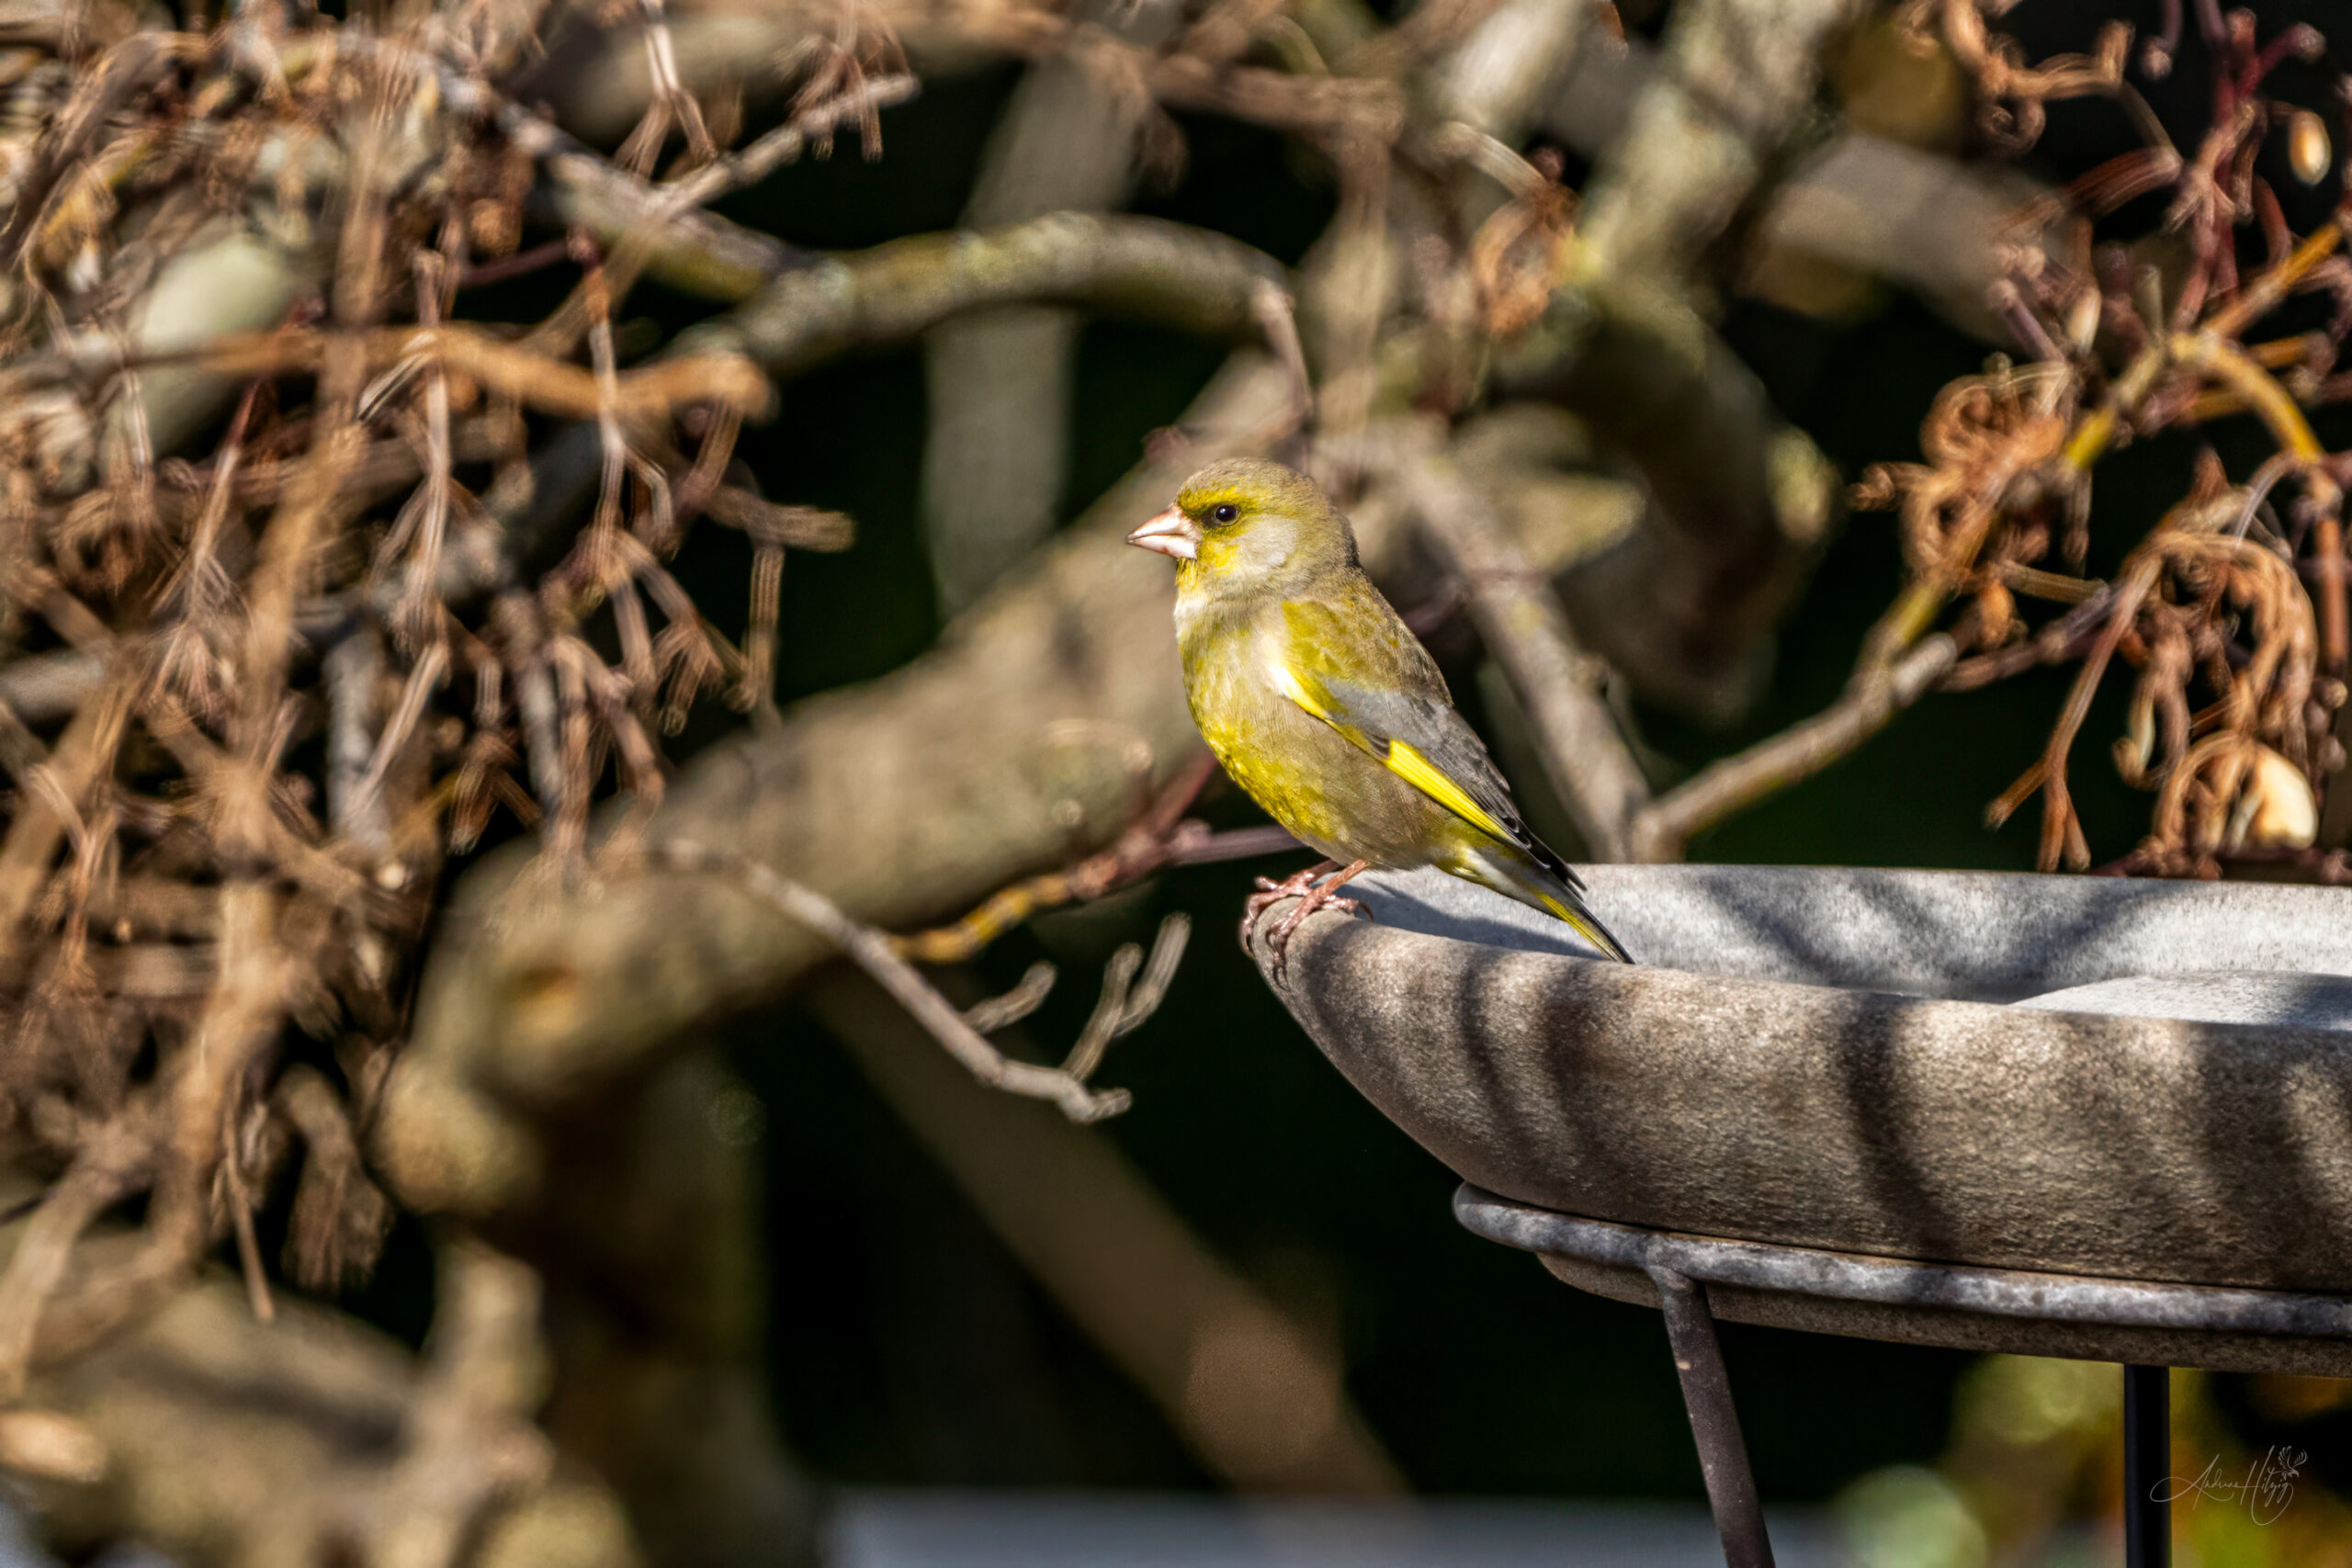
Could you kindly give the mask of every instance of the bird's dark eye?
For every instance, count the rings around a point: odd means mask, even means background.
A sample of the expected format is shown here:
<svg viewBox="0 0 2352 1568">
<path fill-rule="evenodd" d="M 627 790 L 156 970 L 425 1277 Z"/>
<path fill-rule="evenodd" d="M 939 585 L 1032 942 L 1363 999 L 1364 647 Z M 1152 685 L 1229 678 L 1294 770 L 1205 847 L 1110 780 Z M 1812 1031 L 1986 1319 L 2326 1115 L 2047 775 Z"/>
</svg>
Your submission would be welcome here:
<svg viewBox="0 0 2352 1568">
<path fill-rule="evenodd" d="M 1212 511 L 1211 515 L 1214 522 L 1221 525 L 1234 523 L 1238 517 L 1238 508 L 1231 502 L 1216 505 Z"/>
</svg>

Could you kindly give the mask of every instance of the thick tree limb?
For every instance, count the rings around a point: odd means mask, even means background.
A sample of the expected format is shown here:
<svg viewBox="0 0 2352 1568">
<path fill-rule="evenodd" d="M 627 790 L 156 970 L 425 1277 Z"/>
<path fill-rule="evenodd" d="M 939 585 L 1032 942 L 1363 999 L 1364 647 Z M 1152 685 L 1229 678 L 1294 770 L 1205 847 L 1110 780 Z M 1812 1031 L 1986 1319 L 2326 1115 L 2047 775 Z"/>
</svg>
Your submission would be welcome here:
<svg viewBox="0 0 2352 1568">
<path fill-rule="evenodd" d="M 1853 10 L 1851 0 L 1775 0 L 1761 9 L 1726 0 L 1701 0 L 1676 12 L 1666 68 L 1643 87 L 1623 131 L 1604 151 L 1586 204 L 1568 283 L 1555 292 L 1541 327 L 1498 363 L 1505 389 L 1550 398 L 1579 414 L 1643 471 L 1657 506 L 1653 525 L 1571 580 L 1567 605 L 1596 648 L 1652 697 L 1717 720 L 1739 712 L 1759 688 L 1769 664 L 1769 637 L 1802 582 L 1836 513 L 1835 478 L 1807 438 L 1778 419 L 1757 379 L 1714 335 L 1677 288 L 1753 189 L 1772 150 L 1810 96 L 1826 38 Z"/>
<path fill-rule="evenodd" d="M 1973 165 L 1850 130 L 1832 139 L 1775 191 L 1760 215 L 1751 240 L 1756 254 L 1740 279 L 1742 287 L 1770 298 L 1782 258 L 1817 258 L 1865 276 L 1883 278 L 1907 288 L 1952 323 L 1982 338 L 2006 344 L 2011 335 L 1986 303 L 1987 289 L 2003 275 L 2002 250 L 2044 244 L 2045 236 L 2017 221 L 2045 191 L 2016 169 Z"/>
<path fill-rule="evenodd" d="M 1120 39 L 1071 9 L 1028 4 L 907 4 L 888 0 L 867 10 L 921 71 L 964 69 L 993 56 L 1035 61 L 1080 54 L 1091 54 L 1106 76 L 1129 80 L 1168 107 L 1230 116 L 1285 131 L 1321 134 L 1353 126 L 1391 140 L 1403 125 L 1407 99 L 1399 83 L 1381 75 L 1287 71 L 1235 62 L 1227 53 L 1154 50 Z M 690 88 L 743 80 L 747 60 L 775 57 L 838 26 L 834 16 L 780 6 L 683 15 L 673 22 L 683 78 Z M 563 70 L 545 73 L 544 89 L 555 97 L 564 121 L 602 141 L 626 132 L 650 100 L 652 85 L 635 39 L 623 36 L 571 57 Z"/>
<path fill-rule="evenodd" d="M 225 226 L 226 231 L 176 254 L 164 265 L 141 304 L 130 343 L 134 354 L 161 356 L 182 353 L 220 334 L 266 330 L 277 324 L 294 300 L 318 282 L 318 259 L 266 243 L 235 226 Z M 235 384 L 231 377 L 197 366 L 175 365 L 141 375 L 137 386 L 149 443 L 157 455 L 175 451 L 214 415 Z"/>
<path fill-rule="evenodd" d="M 912 339 L 949 318 L 983 308 L 1023 303 L 1081 306 L 1098 313 L 1150 321 L 1204 337 L 1239 344 L 1257 335 L 1252 299 L 1260 284 L 1283 282 L 1283 269 L 1264 254 L 1222 235 L 1153 220 L 1060 213 L 993 232 L 916 235 L 785 275 L 724 321 L 681 336 L 680 353 L 731 349 L 751 355 L 777 378 L 795 376 L 840 355 Z"/>
<path fill-rule="evenodd" d="M 607 245 L 615 244 L 636 225 L 657 220 L 663 229 L 646 262 L 647 277 L 700 298 L 731 302 L 745 299 L 779 274 L 809 259 L 807 254 L 768 235 L 695 208 L 661 213 L 660 190 L 624 173 L 604 158 L 580 148 L 558 152 L 546 161 L 547 183 L 538 194 L 548 216 L 564 226 L 583 226 Z"/>
<path fill-rule="evenodd" d="M 1795 118 L 1811 99 L 1826 46 L 1864 9 L 1858 0 L 1691 0 L 1675 9 L 1666 42 L 1664 68 L 1643 91 L 1620 138 L 1603 160 L 1587 197 L 1581 232 L 1596 270 L 1623 276 L 1664 279 L 1688 276 L 1749 195 Z"/>
<path fill-rule="evenodd" d="M 1985 289 L 2001 275 L 2000 245 L 2042 242 L 2042 236 L 2017 231 L 2008 221 L 2047 190 L 2013 167 L 1959 161 L 1846 127 L 1797 164 L 1760 202 L 1745 262 L 1733 282 L 1771 299 L 1791 264 L 1826 263 L 1862 277 L 1881 277 L 1913 290 L 1940 314 L 1973 334 L 2006 344 L 2009 334 L 1984 303 Z M 1637 39 L 1609 48 L 1580 51 L 1542 116 L 1544 129 L 1586 157 L 1597 157 L 1615 143 L 1665 60 L 1656 47 Z"/>
<path fill-rule="evenodd" d="M 916 95 L 916 79 L 900 73 L 870 81 L 804 111 L 743 148 L 719 155 L 673 183 L 654 185 L 583 149 L 558 130 L 533 117 L 526 124 L 530 143 L 545 149 L 546 185 L 537 194 L 548 215 L 565 226 L 585 226 L 607 246 L 641 245 L 645 275 L 689 295 L 731 303 L 748 297 L 772 277 L 811 260 L 808 253 L 704 209 L 703 204 L 760 179 L 780 164 L 797 161 L 811 140 Z M 512 127 L 522 111 L 509 107 L 501 116 Z"/>
<path fill-rule="evenodd" d="M 720 1063 L 717 1048 L 703 1044 L 605 1094 L 572 1105 L 548 1127 L 550 1174 L 545 1204 L 503 1220 L 499 1228 L 545 1274 L 551 1302 L 548 1338 L 555 1373 L 542 1421 L 562 1451 L 582 1461 L 619 1494 L 652 1562 L 695 1568 L 808 1568 L 818 1561 L 818 1499 L 784 1449 L 769 1408 L 765 1365 L 769 1224 L 762 1212 L 761 1102 Z"/>
<path fill-rule="evenodd" d="M 102 682 L 107 668 L 104 656 L 70 648 L 20 658 L 0 666 L 0 699 L 26 724 L 42 725 L 68 717 Z"/>
<path fill-rule="evenodd" d="M 1523 139 L 1530 120 L 1559 91 L 1562 82 L 1600 22 L 1598 8 L 1570 0 L 1508 0 L 1488 12 L 1463 44 L 1433 73 L 1438 108 L 1452 118 L 1515 148 Z"/>
<path fill-rule="evenodd" d="M 605 1487 L 581 1475 L 548 1476 L 546 1445 L 513 1404 L 534 1393 L 527 1322 L 495 1334 L 459 1332 L 447 1308 L 423 1361 L 372 1329 L 300 1299 L 284 1302 L 275 1325 L 254 1322 L 233 1279 L 216 1271 L 121 1340 L 35 1381 L 29 1397 L 67 1438 L 9 1456 L 49 1545 L 77 1556 L 129 1537 L 194 1568 L 330 1561 L 361 1539 L 388 1548 L 375 1562 L 435 1564 L 451 1560 L 433 1548 L 454 1539 L 480 1542 L 466 1561 L 481 1568 L 634 1568 L 640 1561 L 627 1518 Z M 451 1295 L 482 1305 L 470 1287 Z"/>
</svg>

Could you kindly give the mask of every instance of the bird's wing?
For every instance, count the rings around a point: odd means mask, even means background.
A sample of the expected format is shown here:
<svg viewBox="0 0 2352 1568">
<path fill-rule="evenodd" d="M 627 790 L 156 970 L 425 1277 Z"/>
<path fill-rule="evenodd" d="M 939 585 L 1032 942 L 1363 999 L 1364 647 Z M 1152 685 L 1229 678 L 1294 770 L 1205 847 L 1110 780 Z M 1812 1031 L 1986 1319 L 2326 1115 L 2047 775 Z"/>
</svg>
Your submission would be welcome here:
<svg viewBox="0 0 2352 1568">
<path fill-rule="evenodd" d="M 1453 707 L 1434 662 L 1383 601 L 1378 616 L 1350 615 L 1345 609 L 1315 601 L 1284 604 L 1290 651 L 1277 673 L 1289 700 L 1330 727 L 1445 809 L 1494 839 L 1520 849 L 1577 891 L 1583 886 L 1566 863 L 1526 828 L 1510 796 L 1507 782 L 1473 728 Z"/>
</svg>

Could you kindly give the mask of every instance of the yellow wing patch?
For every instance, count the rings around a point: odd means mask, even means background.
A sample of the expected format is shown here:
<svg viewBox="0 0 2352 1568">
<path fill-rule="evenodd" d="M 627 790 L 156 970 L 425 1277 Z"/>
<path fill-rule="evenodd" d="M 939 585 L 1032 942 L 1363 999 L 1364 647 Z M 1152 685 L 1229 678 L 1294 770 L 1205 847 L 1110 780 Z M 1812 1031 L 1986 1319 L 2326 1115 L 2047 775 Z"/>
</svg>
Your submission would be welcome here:
<svg viewBox="0 0 2352 1568">
<path fill-rule="evenodd" d="M 1331 723 L 1330 715 L 1323 705 L 1313 698 L 1296 674 L 1280 660 L 1269 661 L 1267 668 L 1278 687 L 1290 701 L 1314 717 L 1327 723 Z"/>
<path fill-rule="evenodd" d="M 1461 786 L 1408 743 L 1390 737 L 1381 759 L 1389 769 L 1451 812 L 1491 836 L 1511 842 L 1513 833 L 1474 800 Z M 1309 715 L 1340 729 L 1357 744 L 1370 750 L 1376 742 L 1352 728 L 1340 723 L 1289 667 L 1278 660 L 1268 663 L 1268 671 L 1286 697 Z"/>
<path fill-rule="evenodd" d="M 1385 763 L 1395 773 L 1451 812 L 1498 839 L 1509 840 L 1512 836 L 1508 829 L 1475 802 L 1458 784 L 1407 742 L 1391 738 Z"/>
</svg>

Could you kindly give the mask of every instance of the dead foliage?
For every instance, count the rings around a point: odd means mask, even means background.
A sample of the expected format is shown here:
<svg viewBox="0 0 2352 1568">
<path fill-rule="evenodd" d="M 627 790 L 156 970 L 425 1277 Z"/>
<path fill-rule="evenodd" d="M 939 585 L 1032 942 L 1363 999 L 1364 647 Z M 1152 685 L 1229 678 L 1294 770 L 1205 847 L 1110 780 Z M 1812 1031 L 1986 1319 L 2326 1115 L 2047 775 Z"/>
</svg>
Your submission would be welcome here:
<svg viewBox="0 0 2352 1568">
<path fill-rule="evenodd" d="M 659 737 L 707 695 L 747 705 L 766 690 L 776 607 L 772 558 L 823 529 L 741 489 L 732 444 L 772 397 L 764 374 L 737 355 L 680 355 L 623 368 L 613 318 L 634 269 L 584 231 L 522 250 L 543 158 L 594 158 L 495 85 L 533 43 L 538 9 L 472 5 L 390 24 L 257 11 L 218 26 L 86 17 L 14 59 L 19 91 L 0 170 L 0 626 L 14 676 L 48 668 L 64 694 L 0 705 L 0 758 L 13 788 L 0 846 L 0 983 L 8 989 L 0 1117 L 12 1164 L 48 1181 L 0 1283 L 0 1396 L 15 1395 L 34 1366 L 94 1344 L 171 1293 L 214 1245 L 233 1237 L 259 1311 L 270 1306 L 252 1213 L 285 1171 L 297 1184 L 284 1272 L 301 1286 L 333 1291 L 371 1269 L 390 1213 L 361 1156 L 375 1093 L 403 1030 L 417 948 L 445 863 L 505 812 L 541 831 L 559 875 L 583 875 L 591 803 L 616 787 L 648 808 L 664 787 Z M 664 90 L 610 179 L 637 197 L 652 231 L 846 120 L 870 122 L 876 83 L 812 58 L 786 137 L 723 159 L 691 100 Z M 752 532 L 762 562 L 747 649 L 720 635 L 663 565 L 704 516 Z M 571 277 L 563 306 L 531 331 L 465 320 L 469 289 L 535 268 Z M 145 1194 L 137 1244 L 86 1265 L 76 1242 L 110 1210 Z M 675 132 L 684 168 L 664 186 L 640 173 Z M 659 6 L 640 17 L 649 51 L 667 58 Z"/>
<path fill-rule="evenodd" d="M 2037 794 L 2042 798 L 2041 866 L 2087 868 L 2094 858 L 2067 787 L 2069 757 L 2098 685 L 2119 656 L 2135 673 L 2127 734 L 2114 747 L 2121 777 L 2157 795 L 2149 836 L 2117 869 L 2212 876 L 2230 860 L 2288 860 L 2333 879 L 2342 857 L 2318 845 L 2320 802 L 2345 757 L 2335 716 L 2345 705 L 2347 626 L 2343 493 L 2352 455 L 2325 449 L 2305 412 L 2352 391 L 2341 356 L 2352 319 L 2352 267 L 2340 252 L 2350 205 L 2305 235 L 2293 233 L 2255 161 L 2267 138 L 2313 135 L 2310 114 L 2266 96 L 2267 78 L 2286 59 L 2318 59 L 2323 40 L 2306 25 L 2258 39 L 2251 13 L 2194 6 L 2215 79 L 2212 118 L 2197 147 L 2177 149 L 2132 85 L 2131 28 L 2109 24 L 2092 54 L 2027 63 L 2017 41 L 1991 29 L 2006 5 L 1917 0 L 1905 12 L 1922 47 L 1943 47 L 1975 75 L 1986 134 L 2007 146 L 2030 146 L 2054 99 L 2095 95 L 2116 102 L 2145 144 L 2094 170 L 2018 219 L 2019 234 L 2062 220 L 2074 235 L 2063 254 L 2018 245 L 1993 298 L 2022 355 L 1947 388 L 1924 424 L 1925 464 L 1881 466 L 1856 489 L 1858 504 L 1896 508 L 1911 584 L 1880 633 L 1897 646 L 1923 635 L 1947 604 L 1963 606 L 1952 630 L 1963 656 L 1942 684 L 1963 690 L 2042 665 L 2075 665 L 2079 673 L 2042 754 L 1989 809 L 1996 826 Z M 2207 448 L 2191 489 L 2130 551 L 2112 581 L 2087 578 L 2096 465 L 2125 443 L 2251 414 L 2275 452 L 2238 479 Z M 2166 196 L 2159 235 L 2109 238 L 2098 226 L 2130 201 Z M 2171 70 L 2178 38 L 2147 39 L 2138 69 L 2158 76 Z M 2308 329 L 2286 333 L 2274 324 L 2288 308 L 2316 295 Z"/>
</svg>

